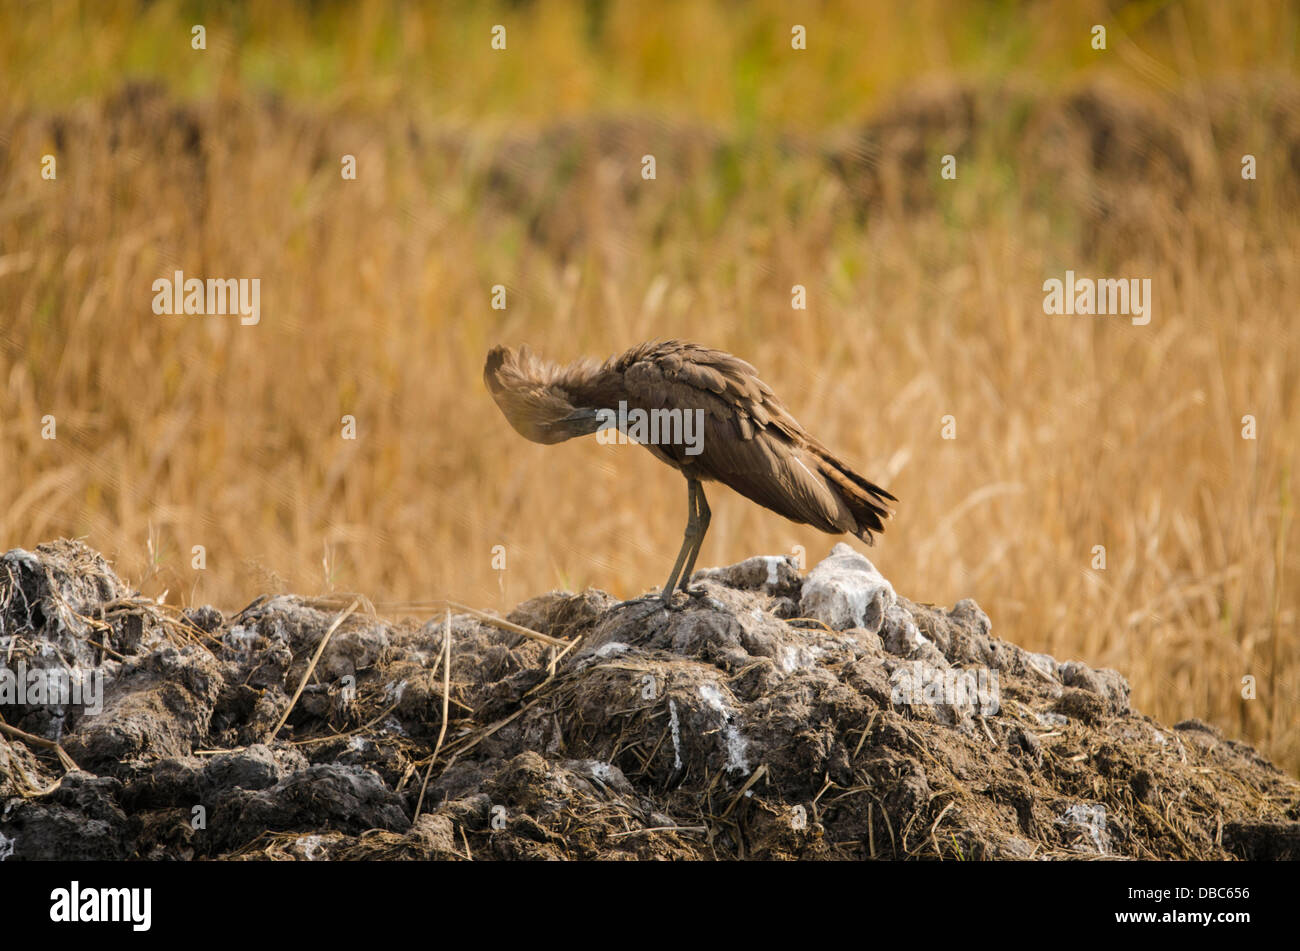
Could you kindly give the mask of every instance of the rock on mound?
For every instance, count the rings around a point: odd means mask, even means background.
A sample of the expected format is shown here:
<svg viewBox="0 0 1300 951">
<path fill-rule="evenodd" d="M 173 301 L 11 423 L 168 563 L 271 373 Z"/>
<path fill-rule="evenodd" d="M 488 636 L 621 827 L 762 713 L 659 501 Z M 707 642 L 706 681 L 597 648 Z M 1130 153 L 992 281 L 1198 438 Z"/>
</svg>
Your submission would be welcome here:
<svg viewBox="0 0 1300 951">
<path fill-rule="evenodd" d="M 0 672 L 0 858 L 1069 858 L 1292 858 L 1300 856 L 1300 785 L 1244 746 L 1193 720 L 1167 728 L 1130 710 L 1128 684 L 1118 673 L 1028 652 L 991 636 L 989 620 L 971 600 L 946 610 L 901 599 L 867 559 L 843 544 L 805 577 L 786 558 L 760 558 L 696 573 L 697 592 L 667 611 L 650 601 L 619 603 L 600 592 L 543 595 L 519 606 L 505 621 L 459 613 L 421 625 L 342 611 L 343 604 L 290 597 L 262 598 L 229 619 L 210 607 L 180 614 L 133 597 L 100 557 L 77 543 L 63 542 L 0 558 L 0 661 L 102 674 L 103 694 L 93 703 L 6 693 Z"/>
</svg>

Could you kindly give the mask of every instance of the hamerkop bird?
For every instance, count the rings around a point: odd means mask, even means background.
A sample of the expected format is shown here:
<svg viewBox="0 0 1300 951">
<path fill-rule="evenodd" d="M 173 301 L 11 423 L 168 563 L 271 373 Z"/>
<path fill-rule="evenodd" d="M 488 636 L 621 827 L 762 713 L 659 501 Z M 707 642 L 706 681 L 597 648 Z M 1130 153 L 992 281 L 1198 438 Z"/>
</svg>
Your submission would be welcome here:
<svg viewBox="0 0 1300 951">
<path fill-rule="evenodd" d="M 729 353 L 678 340 L 644 343 L 599 365 L 589 359 L 563 367 L 540 360 L 525 346 L 514 351 L 497 345 L 487 354 L 484 381 L 503 414 L 520 434 L 537 443 L 550 444 L 622 425 L 639 410 L 644 417 L 683 420 L 687 415 L 703 423 L 693 442 L 681 438 L 684 426 L 663 428 L 675 437 L 645 444 L 657 458 L 682 472 L 688 482 L 688 518 L 684 541 L 661 597 L 667 606 L 680 580 L 684 591 L 709 525 L 710 513 L 701 482 L 720 481 L 749 499 L 792 520 L 833 534 L 850 533 L 869 544 L 891 514 L 885 504 L 896 497 L 858 474 L 802 428 L 750 365 Z"/>
</svg>

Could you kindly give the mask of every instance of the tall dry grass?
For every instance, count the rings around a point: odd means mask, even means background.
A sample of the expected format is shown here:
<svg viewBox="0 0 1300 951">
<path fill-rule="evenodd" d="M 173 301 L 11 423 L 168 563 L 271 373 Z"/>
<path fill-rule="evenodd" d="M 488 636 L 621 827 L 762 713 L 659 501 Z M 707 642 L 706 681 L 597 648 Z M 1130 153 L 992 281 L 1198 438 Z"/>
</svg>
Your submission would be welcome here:
<svg viewBox="0 0 1300 951">
<path fill-rule="evenodd" d="M 662 583 L 679 542 L 686 498 L 680 479 L 635 447 L 529 445 L 507 426 L 481 386 L 482 357 L 492 343 L 526 341 L 556 359 L 608 354 L 652 336 L 685 336 L 750 359 L 810 430 L 900 496 L 898 515 L 871 556 L 904 595 L 941 604 L 975 596 L 1007 640 L 1125 672 L 1137 707 L 1166 721 L 1200 716 L 1300 767 L 1294 515 L 1300 279 L 1294 62 L 1275 48 L 1297 21 L 1289 5 L 1259 5 L 1256 19 L 1228 17 L 1217 3 L 1154 13 L 1100 78 L 1058 18 L 935 3 L 837 31 L 807 69 L 782 61 L 776 5 L 670 4 L 652 29 L 631 5 L 609 4 L 601 31 L 558 4 L 518 8 L 538 37 L 534 62 L 492 60 L 474 39 L 510 10 L 433 12 L 369 3 L 353 24 L 336 7 L 242 6 L 240 31 L 199 65 L 157 47 L 191 19 L 183 7 L 30 8 L 28 25 L 0 31 L 6 106 L 0 112 L 0 549 L 66 534 L 85 536 L 147 593 L 234 609 L 264 590 L 363 590 L 379 601 L 444 597 L 501 608 L 551 587 L 595 585 L 628 597 Z M 702 565 L 803 548 L 816 561 L 835 543 L 716 488 Z M 1064 273 L 1153 278 L 1153 323 L 1043 316 L 1041 283 Z M 151 282 L 180 268 L 188 276 L 261 278 L 263 322 L 153 315 Z M 917 69 L 978 76 L 915 99 Z M 169 91 L 121 90 L 123 74 L 156 73 Z M 1072 95 L 1107 78 L 1100 119 Z M 938 154 L 959 154 L 957 182 L 938 180 Z M 825 4 L 825 24 L 855 23 L 854 7 Z M 1240 153 L 1258 154 L 1259 181 L 1240 181 Z M 55 56 L 72 66 L 39 83 L 37 67 Z M 1106 17 L 1104 6 L 1067 4 L 1081 22 Z M 58 180 L 40 179 L 39 155 L 58 155 Z M 658 155 L 658 180 L 639 179 L 643 153 Z M 359 180 L 339 178 L 342 154 L 358 156 Z M 790 309 L 792 284 L 809 287 L 809 310 Z M 490 309 L 490 286 L 507 285 L 509 308 Z M 1258 700 L 1242 699 L 1242 677 L 1258 678 Z M 346 414 L 356 416 L 359 439 L 340 438 Z M 1245 414 L 1258 420 L 1258 439 L 1240 437 Z M 56 417 L 58 439 L 41 439 L 44 415 Z M 193 545 L 206 547 L 207 569 L 191 569 Z M 631 119 L 572 118 L 594 108 Z M 1254 58 L 1254 79 L 1231 76 Z"/>
</svg>

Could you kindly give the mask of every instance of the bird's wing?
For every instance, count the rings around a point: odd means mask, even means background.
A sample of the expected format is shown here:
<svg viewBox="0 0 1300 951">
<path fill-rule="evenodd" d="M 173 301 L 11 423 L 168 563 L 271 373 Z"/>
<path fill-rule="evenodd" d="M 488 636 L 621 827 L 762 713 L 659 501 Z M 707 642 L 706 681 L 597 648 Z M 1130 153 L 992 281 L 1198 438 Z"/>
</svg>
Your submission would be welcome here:
<svg viewBox="0 0 1300 951">
<path fill-rule="evenodd" d="M 704 425 L 699 455 L 687 454 L 685 445 L 658 445 L 656 454 L 697 477 L 722 481 L 746 497 L 797 522 L 810 524 L 829 532 L 854 532 L 858 526 L 843 499 L 819 472 L 821 463 L 809 452 L 810 438 L 748 363 L 722 351 L 672 342 L 652 348 L 637 348 L 622 371 L 630 406 L 647 410 L 702 410 Z"/>
<path fill-rule="evenodd" d="M 653 400 L 662 393 L 674 397 L 671 408 L 702 407 L 713 416 L 735 419 L 743 438 L 749 440 L 759 430 L 770 428 L 796 442 L 808 436 L 750 364 L 726 352 L 678 341 L 670 341 L 633 350 L 628 356 L 635 356 L 624 369 L 624 379 L 630 393 Z"/>
</svg>

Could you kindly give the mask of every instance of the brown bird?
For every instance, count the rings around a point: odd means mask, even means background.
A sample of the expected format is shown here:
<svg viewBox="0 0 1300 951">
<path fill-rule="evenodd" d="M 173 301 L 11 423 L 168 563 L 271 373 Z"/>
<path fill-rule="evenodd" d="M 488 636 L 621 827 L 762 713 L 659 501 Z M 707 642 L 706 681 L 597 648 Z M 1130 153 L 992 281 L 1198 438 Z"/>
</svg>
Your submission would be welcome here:
<svg viewBox="0 0 1300 951">
<path fill-rule="evenodd" d="M 720 481 L 749 499 L 792 520 L 832 534 L 851 533 L 869 545 L 891 515 L 885 501 L 897 501 L 893 495 L 859 475 L 801 427 L 751 365 L 728 353 L 679 340 L 644 343 L 599 365 L 587 359 L 563 367 L 540 360 L 526 346 L 514 351 L 498 345 L 489 352 L 484 371 L 485 383 L 503 414 L 520 434 L 535 442 L 550 444 L 616 427 L 644 444 L 657 458 L 682 472 L 688 482 L 688 518 L 684 541 L 661 597 L 666 606 L 679 583 L 685 590 L 711 518 L 701 482 Z"/>
</svg>

